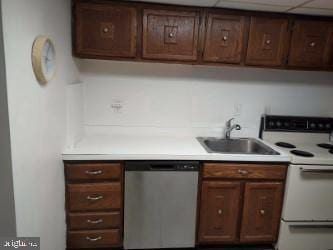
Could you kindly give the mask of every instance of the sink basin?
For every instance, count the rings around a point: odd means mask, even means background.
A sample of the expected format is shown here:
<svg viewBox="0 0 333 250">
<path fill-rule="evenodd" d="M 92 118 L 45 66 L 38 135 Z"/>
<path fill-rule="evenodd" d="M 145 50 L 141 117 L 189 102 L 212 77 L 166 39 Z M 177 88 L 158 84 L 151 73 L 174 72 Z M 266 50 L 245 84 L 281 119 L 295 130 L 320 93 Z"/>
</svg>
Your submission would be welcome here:
<svg viewBox="0 0 333 250">
<path fill-rule="evenodd" d="M 253 138 L 241 138 L 231 139 L 209 138 L 205 138 L 199 137 L 198 140 L 208 153 L 218 153 L 241 154 L 246 154 L 269 155 L 279 155 L 279 153 L 270 148 L 260 141 Z"/>
</svg>

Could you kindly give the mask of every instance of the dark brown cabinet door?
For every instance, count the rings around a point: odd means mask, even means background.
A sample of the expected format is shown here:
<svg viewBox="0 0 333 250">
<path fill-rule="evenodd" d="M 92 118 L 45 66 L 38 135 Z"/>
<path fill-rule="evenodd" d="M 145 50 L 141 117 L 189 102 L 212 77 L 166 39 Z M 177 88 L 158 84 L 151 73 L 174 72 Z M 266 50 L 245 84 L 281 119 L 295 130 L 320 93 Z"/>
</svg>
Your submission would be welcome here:
<svg viewBox="0 0 333 250">
<path fill-rule="evenodd" d="M 288 26 L 288 19 L 282 18 L 251 17 L 250 31 L 248 45 L 246 60 L 246 65 L 267 66 L 272 66 L 277 67 L 283 65 L 286 52 L 287 48 Z"/>
<path fill-rule="evenodd" d="M 332 70 L 333 68 L 333 24 L 332 22 L 328 30 L 328 40 L 326 48 L 324 53 L 325 57 L 325 66 L 328 68 Z"/>
<path fill-rule="evenodd" d="M 328 36 L 329 26 L 327 22 L 312 21 L 304 20 L 296 20 L 293 29 L 288 65 L 296 67 L 302 67 L 319 68 L 324 66 L 326 48 L 328 41 Z"/>
<path fill-rule="evenodd" d="M 240 63 L 243 49 L 244 39 L 244 35 L 245 17 L 241 16 L 226 15 L 218 14 L 214 14 L 210 13 L 208 17 L 204 51 L 203 60 L 209 62 L 216 62 L 231 63 L 235 64 Z"/>
<path fill-rule="evenodd" d="M 143 58 L 148 59 L 178 60 L 189 61 L 195 61 L 197 58 L 198 33 L 199 27 L 199 12 L 192 12 L 161 10 L 145 9 L 143 15 Z"/>
<path fill-rule="evenodd" d="M 79 56 L 98 57 L 98 56 L 107 57 L 135 57 L 136 55 L 137 18 L 136 9 L 133 7 L 129 7 L 121 5 L 84 3 L 77 2 L 75 10 L 75 54 Z"/>
<path fill-rule="evenodd" d="M 241 230 L 240 241 L 244 243 L 249 242 L 275 242 L 277 238 L 279 224 L 281 212 L 283 191 L 283 183 L 245 183 L 245 192 L 242 223 Z"/>
<path fill-rule="evenodd" d="M 202 185 L 200 216 L 199 233 L 198 239 L 200 244 L 208 244 L 229 243 L 237 241 L 237 229 L 239 213 L 239 208 L 241 189 L 241 184 L 238 182 L 205 181 L 204 181 Z"/>
</svg>

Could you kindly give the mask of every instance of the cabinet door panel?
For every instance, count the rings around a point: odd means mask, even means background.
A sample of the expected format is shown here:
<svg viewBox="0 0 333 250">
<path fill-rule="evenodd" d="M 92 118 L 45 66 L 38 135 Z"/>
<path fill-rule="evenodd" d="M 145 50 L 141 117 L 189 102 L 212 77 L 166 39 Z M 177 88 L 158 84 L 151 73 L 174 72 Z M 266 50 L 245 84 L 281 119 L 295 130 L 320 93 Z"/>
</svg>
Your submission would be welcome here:
<svg viewBox="0 0 333 250">
<path fill-rule="evenodd" d="M 288 66 L 303 67 L 319 68 L 324 66 L 324 61 L 326 46 L 328 38 L 328 30 L 329 26 L 327 22 L 296 20 L 294 25 L 292 38 L 289 56 Z"/>
<path fill-rule="evenodd" d="M 284 59 L 286 53 L 286 49 L 288 33 L 288 19 L 280 18 L 251 17 L 251 21 L 249 39 L 248 47 L 247 51 L 246 64 L 250 65 L 265 66 L 279 66 L 283 65 Z"/>
<path fill-rule="evenodd" d="M 204 181 L 202 185 L 202 193 L 200 213 L 199 237 L 199 243 L 202 244 L 230 243 L 237 241 L 237 231 L 239 212 L 239 207 L 241 191 L 241 184 L 237 182 Z"/>
<path fill-rule="evenodd" d="M 76 4 L 75 23 L 76 21 L 75 43 L 75 52 L 79 55 L 113 57 L 136 57 L 137 18 L 135 7 L 129 7 L 120 5 L 104 4 L 78 3 Z"/>
<path fill-rule="evenodd" d="M 195 12 L 172 11 L 164 10 L 153 10 L 145 9 L 143 16 L 143 58 L 150 59 L 178 60 L 191 61 L 197 60 L 198 29 L 199 31 L 199 13 Z"/>
<path fill-rule="evenodd" d="M 241 62 L 241 54 L 243 50 L 245 17 L 241 16 L 214 14 L 208 14 L 208 19 L 206 35 L 205 44 L 204 55 L 203 60 L 209 62 L 217 62 L 232 63 L 236 64 Z"/>
<path fill-rule="evenodd" d="M 241 229 L 241 234 L 240 238 L 241 242 L 253 242 L 257 243 L 264 242 L 274 242 L 277 240 L 277 236 L 280 219 L 282 203 L 283 187 L 283 183 L 245 183 L 245 188 L 243 214 Z"/>
</svg>

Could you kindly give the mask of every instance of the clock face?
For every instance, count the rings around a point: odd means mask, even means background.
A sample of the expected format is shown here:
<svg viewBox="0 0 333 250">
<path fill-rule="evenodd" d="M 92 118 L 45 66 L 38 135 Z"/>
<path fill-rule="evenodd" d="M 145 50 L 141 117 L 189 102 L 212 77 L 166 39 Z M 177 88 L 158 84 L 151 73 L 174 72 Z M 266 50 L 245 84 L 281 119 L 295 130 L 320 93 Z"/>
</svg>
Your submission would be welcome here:
<svg viewBox="0 0 333 250">
<path fill-rule="evenodd" d="M 48 38 L 44 36 L 38 36 L 35 40 L 33 44 L 32 51 L 32 64 L 35 75 L 39 83 L 44 84 L 45 84 L 51 80 L 55 74 L 56 68 L 56 53 L 55 48 L 51 40 Z"/>
<path fill-rule="evenodd" d="M 42 70 L 45 77 L 47 81 L 51 80 L 55 72 L 55 50 L 53 45 L 51 41 L 49 40 L 47 40 L 44 44 L 43 48 L 42 49 L 41 57 Z"/>
</svg>

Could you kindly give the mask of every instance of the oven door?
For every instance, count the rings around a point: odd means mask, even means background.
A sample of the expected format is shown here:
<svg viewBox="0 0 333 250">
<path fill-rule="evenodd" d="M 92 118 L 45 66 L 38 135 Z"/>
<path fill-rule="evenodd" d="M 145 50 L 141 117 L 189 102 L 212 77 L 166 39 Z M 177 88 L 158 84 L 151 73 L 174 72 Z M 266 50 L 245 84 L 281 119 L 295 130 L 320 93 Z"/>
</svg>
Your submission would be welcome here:
<svg viewBox="0 0 333 250">
<path fill-rule="evenodd" d="M 282 217 L 285 221 L 333 221 L 333 166 L 305 165 L 291 165 L 288 170 L 288 175 L 287 179 L 284 205 Z"/>
<path fill-rule="evenodd" d="M 333 250 L 333 223 L 299 223 L 289 222 L 289 223 L 282 221 L 280 228 L 280 232 L 279 239 L 277 244 L 276 249 L 281 250 Z"/>
</svg>

